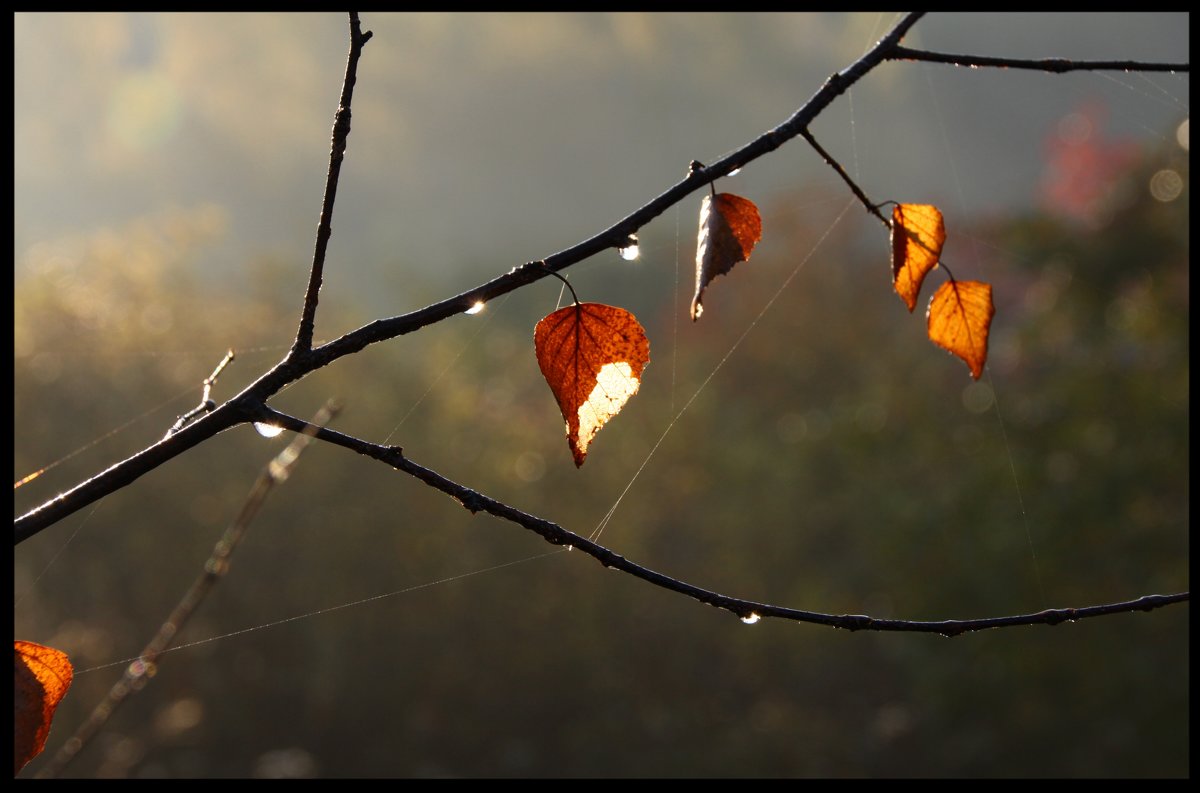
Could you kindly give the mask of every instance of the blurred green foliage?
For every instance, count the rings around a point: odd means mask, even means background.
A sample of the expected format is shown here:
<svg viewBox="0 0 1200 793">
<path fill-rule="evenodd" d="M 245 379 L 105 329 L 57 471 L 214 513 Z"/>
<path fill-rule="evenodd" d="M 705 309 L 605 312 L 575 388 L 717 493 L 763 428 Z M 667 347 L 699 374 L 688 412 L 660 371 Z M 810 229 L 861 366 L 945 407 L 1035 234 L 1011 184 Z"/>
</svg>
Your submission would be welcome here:
<svg viewBox="0 0 1200 793">
<path fill-rule="evenodd" d="M 702 322 L 686 322 L 691 244 L 655 227 L 644 230 L 641 264 L 596 259 L 571 272 L 581 297 L 631 308 L 650 332 L 652 361 L 638 396 L 599 435 L 583 470 L 574 470 L 554 401 L 535 366 L 532 325 L 553 307 L 557 286 L 545 281 L 466 316 L 346 358 L 278 396 L 278 408 L 308 416 L 330 395 L 345 398 L 339 430 L 403 446 L 411 458 L 504 501 L 587 535 L 634 479 L 599 541 L 638 562 L 717 591 L 799 608 L 915 619 L 971 618 L 1098 603 L 1188 589 L 1188 197 L 1156 202 L 1143 187 L 1155 169 L 1187 167 L 1162 151 L 1143 158 L 1105 226 L 1091 230 L 1043 215 L 967 223 L 948 210 L 948 258 L 958 275 L 993 282 L 997 308 L 988 373 L 980 380 L 924 338 L 924 321 L 889 290 L 886 234 L 855 208 L 817 245 L 840 209 L 798 209 L 810 195 L 763 202 L 765 238 L 753 261 L 711 285 Z M 164 656 L 159 673 L 69 770 L 79 776 L 1183 776 L 1189 773 L 1189 607 L 959 637 L 841 632 L 768 620 L 754 626 L 603 568 L 489 516 L 471 516 L 446 497 L 369 460 L 318 443 L 267 504 L 220 586 L 178 643 L 266 626 Z M 239 354 L 213 393 L 231 396 L 286 352 L 304 279 L 298 264 L 251 260 L 234 280 L 204 276 L 211 216 L 179 210 L 120 231 L 36 247 L 15 289 L 15 467 L 18 477 L 104 436 L 15 493 L 18 514 L 155 439 L 198 399 L 200 382 L 231 345 Z M 114 662 L 135 655 L 198 570 L 258 471 L 281 446 L 244 427 L 225 433 L 15 549 L 16 634 L 69 651 L 79 674 L 50 734 L 49 757 L 122 671 Z M 325 303 L 319 312 L 317 337 L 330 338 L 369 319 L 350 306 Z"/>
</svg>

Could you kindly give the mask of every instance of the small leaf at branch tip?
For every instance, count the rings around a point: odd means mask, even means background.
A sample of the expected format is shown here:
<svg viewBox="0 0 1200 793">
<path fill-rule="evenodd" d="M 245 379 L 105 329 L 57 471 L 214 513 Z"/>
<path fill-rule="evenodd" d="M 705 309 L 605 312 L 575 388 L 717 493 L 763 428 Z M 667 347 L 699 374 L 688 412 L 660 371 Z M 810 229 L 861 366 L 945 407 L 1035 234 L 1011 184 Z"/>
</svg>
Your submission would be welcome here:
<svg viewBox="0 0 1200 793">
<path fill-rule="evenodd" d="M 284 428 L 279 426 L 263 422 L 254 422 L 253 426 L 260 435 L 266 438 L 272 438 L 276 437 L 283 432 Z"/>
<path fill-rule="evenodd" d="M 744 624 L 751 625 L 755 624 L 761 620 L 761 616 L 756 613 L 752 612 L 746 616 L 742 617 L 741 620 Z"/>
<path fill-rule="evenodd" d="M 469 315 L 473 315 L 481 313 L 485 307 L 485 302 L 481 300 L 476 302 L 463 313 Z"/>
<path fill-rule="evenodd" d="M 565 422 L 568 444 L 577 467 L 583 464 L 590 444 L 601 428 L 618 413 L 639 388 L 642 371 L 649 361 L 649 342 L 642 327 L 633 314 L 621 308 L 594 303 L 578 303 L 557 310 L 540 320 L 535 329 L 535 353 L 541 370 L 556 399 Z"/>
<path fill-rule="evenodd" d="M 762 235 L 761 219 L 756 206 L 749 200 L 733 194 L 719 193 L 714 196 L 704 195 L 700 209 L 696 256 L 696 288 L 691 307 L 691 318 L 697 322 L 703 311 L 702 299 L 706 288 L 715 277 L 727 273 L 739 262 L 748 260 L 754 247 Z"/>
</svg>

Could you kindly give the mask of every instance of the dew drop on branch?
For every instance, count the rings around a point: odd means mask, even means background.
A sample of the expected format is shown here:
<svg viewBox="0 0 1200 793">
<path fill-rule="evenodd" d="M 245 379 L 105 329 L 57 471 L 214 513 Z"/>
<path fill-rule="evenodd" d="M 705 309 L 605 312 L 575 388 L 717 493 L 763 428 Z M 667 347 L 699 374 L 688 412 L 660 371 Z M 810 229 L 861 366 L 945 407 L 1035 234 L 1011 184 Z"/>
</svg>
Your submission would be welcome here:
<svg viewBox="0 0 1200 793">
<path fill-rule="evenodd" d="M 638 259 L 640 255 L 638 240 L 636 235 L 629 235 L 630 244 L 619 248 L 618 251 L 620 256 L 627 261 L 634 261 Z"/>
<path fill-rule="evenodd" d="M 272 438 L 278 436 L 283 430 L 283 428 L 278 426 L 262 422 L 254 422 L 254 427 L 259 434 L 267 438 Z"/>
</svg>

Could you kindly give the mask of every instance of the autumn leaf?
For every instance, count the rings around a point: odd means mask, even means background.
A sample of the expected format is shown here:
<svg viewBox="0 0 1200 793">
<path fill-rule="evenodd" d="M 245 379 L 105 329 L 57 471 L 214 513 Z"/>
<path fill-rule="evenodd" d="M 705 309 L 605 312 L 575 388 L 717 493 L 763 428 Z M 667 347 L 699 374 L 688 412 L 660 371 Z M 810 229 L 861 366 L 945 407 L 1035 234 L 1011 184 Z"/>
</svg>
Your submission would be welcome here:
<svg viewBox="0 0 1200 793">
<path fill-rule="evenodd" d="M 601 427 L 620 411 L 629 398 L 637 392 L 643 368 L 649 361 L 649 342 L 642 327 L 632 313 L 620 308 L 596 303 L 575 303 L 543 317 L 535 329 L 535 351 L 540 368 L 556 398 L 566 424 L 567 438 L 577 467 L 583 464 L 590 444 Z"/>
<path fill-rule="evenodd" d="M 963 359 L 967 364 L 974 379 L 979 380 L 986 362 L 989 330 L 994 313 L 991 285 L 983 282 L 950 280 L 942 285 L 931 299 L 927 314 L 928 335 L 931 341 Z"/>
<path fill-rule="evenodd" d="M 927 273 L 937 266 L 946 237 L 942 213 L 933 205 L 899 204 L 893 210 L 891 241 L 893 281 L 894 288 L 907 305 L 910 312 L 914 310 L 922 283 Z"/>
<path fill-rule="evenodd" d="M 707 285 L 717 276 L 729 272 L 736 263 L 748 260 L 755 245 L 762 237 L 761 219 L 754 203 L 734 194 L 720 193 L 710 197 L 706 195 L 703 199 L 700 211 L 696 258 L 696 290 L 691 306 L 691 318 L 697 321 L 703 311 L 702 297 Z"/>
<path fill-rule="evenodd" d="M 56 649 L 25 641 L 15 641 L 14 738 L 15 774 L 42 751 L 49 733 L 52 719 L 56 708 L 71 684 L 73 669 L 67 655 Z"/>
</svg>

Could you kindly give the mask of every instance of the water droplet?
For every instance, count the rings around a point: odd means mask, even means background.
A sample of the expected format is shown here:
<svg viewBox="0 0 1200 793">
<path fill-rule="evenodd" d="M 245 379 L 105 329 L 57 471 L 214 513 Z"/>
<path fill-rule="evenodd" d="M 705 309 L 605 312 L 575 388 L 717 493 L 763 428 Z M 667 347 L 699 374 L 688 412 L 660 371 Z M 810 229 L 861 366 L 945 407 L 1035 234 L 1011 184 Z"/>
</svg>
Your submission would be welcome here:
<svg viewBox="0 0 1200 793">
<path fill-rule="evenodd" d="M 762 618 L 756 613 L 752 612 L 746 616 L 741 618 L 741 621 L 746 624 L 751 625 L 756 623 Z"/>
<path fill-rule="evenodd" d="M 573 545 L 569 545 L 565 547 L 568 552 L 573 550 Z"/>
<path fill-rule="evenodd" d="M 737 175 L 741 170 L 741 166 L 730 171 L 730 172 L 726 175 L 731 177 Z"/>
<path fill-rule="evenodd" d="M 485 305 L 484 301 L 480 300 L 475 302 L 471 307 L 464 312 L 465 314 L 472 315 L 477 314 L 483 311 Z"/>
<path fill-rule="evenodd" d="M 637 235 L 629 235 L 629 244 L 618 249 L 620 256 L 627 261 L 633 261 L 638 259 L 640 254 Z"/>
<path fill-rule="evenodd" d="M 254 422 L 254 427 L 263 437 L 270 438 L 278 436 L 283 430 L 283 428 L 275 425 L 261 422 Z"/>
</svg>

